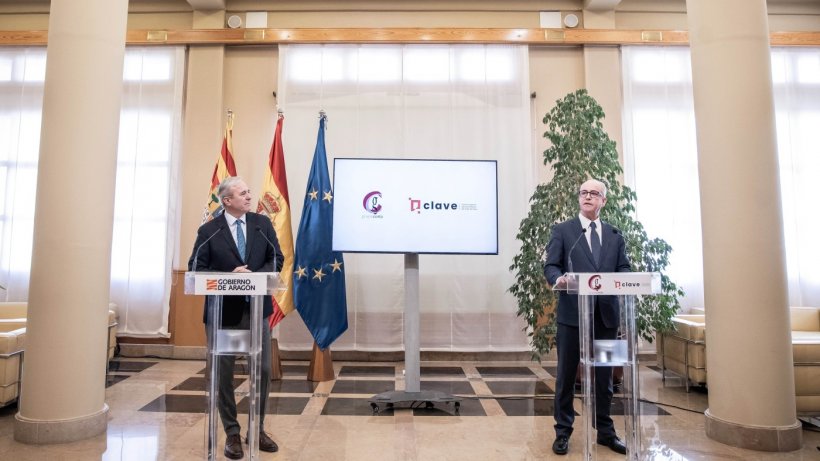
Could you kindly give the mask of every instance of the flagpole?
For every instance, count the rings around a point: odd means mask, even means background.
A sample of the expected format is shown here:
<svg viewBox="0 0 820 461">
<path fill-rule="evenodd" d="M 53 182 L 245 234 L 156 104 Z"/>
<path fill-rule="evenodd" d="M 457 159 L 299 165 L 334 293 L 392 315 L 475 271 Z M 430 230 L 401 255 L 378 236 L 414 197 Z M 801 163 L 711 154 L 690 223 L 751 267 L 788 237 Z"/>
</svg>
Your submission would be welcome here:
<svg viewBox="0 0 820 461">
<path fill-rule="evenodd" d="M 321 349 L 315 341 L 314 342 L 307 377 L 308 381 L 321 382 L 335 379 L 335 373 L 333 369 L 332 354 L 329 346 L 325 349 Z M 320 120 L 325 119 L 325 124 L 324 128 L 327 132 L 327 117 L 325 109 L 320 109 L 318 113 Z"/>
</svg>

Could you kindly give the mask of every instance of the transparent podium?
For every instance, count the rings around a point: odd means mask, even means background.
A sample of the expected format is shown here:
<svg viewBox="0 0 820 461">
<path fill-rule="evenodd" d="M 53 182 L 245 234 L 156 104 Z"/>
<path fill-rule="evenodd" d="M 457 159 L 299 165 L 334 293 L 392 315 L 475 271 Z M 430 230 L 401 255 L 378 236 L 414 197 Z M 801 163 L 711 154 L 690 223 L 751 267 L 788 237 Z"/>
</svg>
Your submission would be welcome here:
<svg viewBox="0 0 820 461">
<path fill-rule="evenodd" d="M 185 276 L 184 293 L 190 295 L 206 295 L 206 306 L 208 318 L 207 328 L 208 342 L 207 358 L 210 365 L 207 388 L 208 416 L 205 439 L 206 459 L 211 460 L 216 459 L 219 421 L 218 396 L 219 356 L 228 355 L 246 355 L 248 359 L 249 376 L 247 441 L 251 460 L 258 459 L 259 418 L 256 409 L 260 403 L 259 386 L 261 367 L 263 308 L 263 298 L 284 289 L 278 273 L 254 272 L 250 273 L 189 272 Z M 251 328 L 247 330 L 222 328 L 221 323 L 212 319 L 222 319 L 223 296 L 228 295 L 250 296 L 250 322 Z"/>
<path fill-rule="evenodd" d="M 579 311 L 580 363 L 583 375 L 583 420 L 584 460 L 598 459 L 598 449 L 609 452 L 609 448 L 596 444 L 595 424 L 595 367 L 623 367 L 622 393 L 613 395 L 613 409 L 619 400 L 623 409 L 624 429 L 622 437 L 627 449 L 627 460 L 642 460 L 639 402 L 639 382 L 637 357 L 638 335 L 635 322 L 635 296 L 661 293 L 661 273 L 622 272 L 618 273 L 571 273 L 564 275 L 568 280 L 566 292 L 578 295 Z M 596 296 L 617 296 L 620 310 L 620 322 L 617 339 L 595 339 L 594 324 L 594 309 Z M 601 457 L 612 457 L 610 452 Z"/>
</svg>

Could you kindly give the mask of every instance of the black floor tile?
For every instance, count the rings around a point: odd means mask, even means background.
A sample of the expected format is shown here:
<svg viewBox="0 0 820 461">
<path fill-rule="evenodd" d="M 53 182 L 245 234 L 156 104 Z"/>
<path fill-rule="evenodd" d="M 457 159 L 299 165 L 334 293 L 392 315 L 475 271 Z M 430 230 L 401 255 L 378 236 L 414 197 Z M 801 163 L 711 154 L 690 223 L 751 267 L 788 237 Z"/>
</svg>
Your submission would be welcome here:
<svg viewBox="0 0 820 461">
<path fill-rule="evenodd" d="M 484 377 L 498 377 L 521 376 L 526 376 L 531 377 L 535 374 L 527 367 L 497 367 L 485 366 L 483 367 L 477 367 L 478 372 Z"/>
<path fill-rule="evenodd" d="M 243 361 L 244 362 L 235 362 L 234 367 L 234 375 L 248 375 L 249 371 L 247 363 Z M 200 375 L 205 375 L 207 368 L 203 368 L 196 373 Z"/>
<path fill-rule="evenodd" d="M 313 393 L 318 385 L 318 383 L 305 380 L 305 379 L 285 379 L 281 380 L 277 380 L 270 383 L 268 388 L 270 393 Z"/>
<path fill-rule="evenodd" d="M 116 375 L 108 374 L 106 377 L 106 388 L 118 383 L 130 377 L 132 375 Z"/>
<path fill-rule="evenodd" d="M 413 409 L 413 416 L 487 416 L 479 400 L 466 398 L 461 400 L 459 404 L 459 410 L 457 415 L 454 402 L 448 403 L 442 403 L 440 402 L 434 403 L 432 407 L 422 405 Z"/>
<path fill-rule="evenodd" d="M 139 372 L 154 366 L 157 362 L 132 361 L 110 360 L 109 365 L 108 372 Z"/>
<path fill-rule="evenodd" d="M 474 395 L 475 393 L 471 385 L 468 381 L 425 381 L 420 381 L 420 389 L 423 391 L 437 391 L 455 395 L 455 394 L 464 395 Z"/>
<path fill-rule="evenodd" d="M 207 413 L 207 399 L 205 395 L 175 395 L 167 394 L 157 398 L 140 409 L 140 411 L 155 412 L 172 412 L 195 413 Z"/>
<path fill-rule="evenodd" d="M 531 380 L 529 381 L 485 381 L 485 382 L 493 394 L 540 395 L 554 394 L 554 390 L 544 382 L 539 380 Z"/>
<path fill-rule="evenodd" d="M 389 366 L 342 366 L 338 376 L 379 376 L 394 377 L 396 372 L 395 367 Z"/>
<path fill-rule="evenodd" d="M 207 385 L 205 377 L 200 377 L 196 376 L 187 379 L 173 388 L 172 390 L 187 391 L 200 391 L 204 392 L 207 391 L 206 387 Z M 239 387 L 247 378 L 234 378 L 233 382 L 235 388 Z"/>
<path fill-rule="evenodd" d="M 342 380 L 336 380 L 331 393 L 342 394 L 377 394 L 389 391 L 395 390 L 395 381 L 388 381 Z"/>
<path fill-rule="evenodd" d="M 536 399 L 529 398 L 525 399 L 497 399 L 507 416 L 553 416 L 554 410 L 554 401 L 551 399 Z M 575 416 L 578 416 L 577 411 Z"/>
<path fill-rule="evenodd" d="M 309 397 L 268 397 L 266 404 L 266 414 L 293 415 L 300 415 L 303 411 L 309 401 Z M 237 405 L 237 409 L 238 413 L 248 414 L 248 398 L 243 398 Z"/>
<path fill-rule="evenodd" d="M 379 405 L 379 413 L 374 413 L 369 401 L 367 399 L 349 398 L 328 398 L 322 411 L 322 415 L 362 416 L 393 416 L 393 409 L 383 404 Z"/>
<path fill-rule="evenodd" d="M 462 367 L 437 367 L 431 366 L 429 367 L 420 367 L 420 374 L 425 377 L 432 376 L 463 377 L 467 377 Z"/>
<path fill-rule="evenodd" d="M 666 416 L 671 414 L 659 406 L 646 402 L 639 402 L 639 415 Z M 624 415 L 624 409 L 623 400 L 619 398 L 614 398 L 611 407 L 611 415 Z"/>
<path fill-rule="evenodd" d="M 284 376 L 297 376 L 306 377 L 309 369 L 309 365 L 288 365 L 282 364 L 282 371 Z"/>
</svg>

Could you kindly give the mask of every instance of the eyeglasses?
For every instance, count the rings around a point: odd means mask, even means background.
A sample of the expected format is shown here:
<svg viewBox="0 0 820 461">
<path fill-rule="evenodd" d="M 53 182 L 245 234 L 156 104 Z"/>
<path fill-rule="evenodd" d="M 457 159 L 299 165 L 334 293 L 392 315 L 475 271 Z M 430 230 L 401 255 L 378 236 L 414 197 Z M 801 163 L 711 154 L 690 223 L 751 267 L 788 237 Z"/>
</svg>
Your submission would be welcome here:
<svg viewBox="0 0 820 461">
<path fill-rule="evenodd" d="M 580 190 L 579 192 L 579 196 L 584 197 L 598 198 L 603 196 L 604 195 L 600 192 L 595 190 Z"/>
</svg>

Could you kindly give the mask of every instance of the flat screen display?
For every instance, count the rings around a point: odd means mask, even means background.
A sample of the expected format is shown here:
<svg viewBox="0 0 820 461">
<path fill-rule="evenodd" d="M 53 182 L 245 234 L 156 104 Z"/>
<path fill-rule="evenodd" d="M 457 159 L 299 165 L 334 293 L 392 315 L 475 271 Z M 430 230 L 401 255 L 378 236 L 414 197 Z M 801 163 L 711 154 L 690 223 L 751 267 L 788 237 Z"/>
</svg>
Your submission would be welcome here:
<svg viewBox="0 0 820 461">
<path fill-rule="evenodd" d="M 376 159 L 335 158 L 334 164 L 333 251 L 347 252 L 446 254 L 498 254 L 497 161 L 471 160 Z"/>
</svg>

